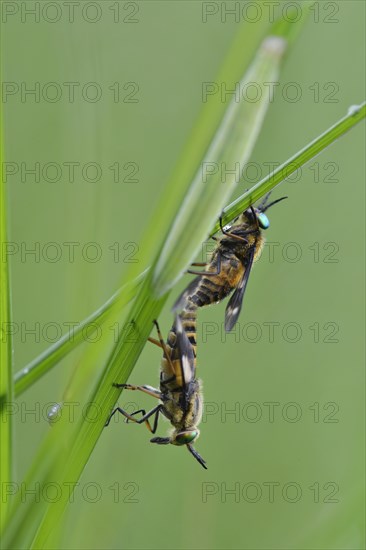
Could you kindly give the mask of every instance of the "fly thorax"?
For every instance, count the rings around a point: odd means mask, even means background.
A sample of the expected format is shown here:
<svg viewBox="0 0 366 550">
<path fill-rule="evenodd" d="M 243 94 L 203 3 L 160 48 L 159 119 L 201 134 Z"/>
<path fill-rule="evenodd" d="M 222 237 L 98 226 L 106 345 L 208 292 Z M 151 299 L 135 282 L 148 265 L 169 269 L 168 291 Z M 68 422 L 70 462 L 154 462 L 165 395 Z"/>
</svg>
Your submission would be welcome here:
<svg viewBox="0 0 366 550">
<path fill-rule="evenodd" d="M 203 411 L 203 400 L 202 393 L 197 391 L 194 403 L 193 416 L 194 421 L 195 425 L 199 425 L 202 419 Z"/>
<path fill-rule="evenodd" d="M 197 379 L 195 382 L 194 390 L 191 395 L 185 416 L 184 420 L 184 424 L 185 428 L 192 428 L 197 426 L 201 422 L 203 410 L 203 398 L 201 388 L 201 382 Z"/>
<path fill-rule="evenodd" d="M 259 233 L 256 240 L 255 251 L 254 256 L 254 260 L 255 260 L 259 259 L 263 250 L 265 243 L 265 237 L 260 233 Z"/>
</svg>

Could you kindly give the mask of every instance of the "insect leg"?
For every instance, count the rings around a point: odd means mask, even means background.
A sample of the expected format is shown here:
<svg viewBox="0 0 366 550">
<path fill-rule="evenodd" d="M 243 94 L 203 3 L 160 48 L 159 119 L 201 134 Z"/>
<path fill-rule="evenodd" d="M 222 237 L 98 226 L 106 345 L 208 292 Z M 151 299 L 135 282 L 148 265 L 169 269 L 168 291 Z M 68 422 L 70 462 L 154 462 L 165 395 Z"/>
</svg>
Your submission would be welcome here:
<svg viewBox="0 0 366 550">
<path fill-rule="evenodd" d="M 258 218 L 252 205 L 250 207 L 252 214 L 253 215 L 256 222 L 256 229 L 259 230 L 259 223 Z"/>
<path fill-rule="evenodd" d="M 150 430 L 152 434 L 156 433 L 156 432 L 158 425 L 159 415 L 161 411 L 162 407 L 162 406 L 160 406 L 161 408 L 158 409 L 155 415 L 153 426 L 151 430 Z"/>
<path fill-rule="evenodd" d="M 158 334 L 161 349 L 162 347 L 164 354 L 164 355 L 169 364 L 169 365 L 171 369 L 173 373 L 174 371 L 174 367 L 169 353 L 168 352 L 166 344 L 162 336 L 158 322 L 154 319 L 154 323 L 156 327 Z"/>
<path fill-rule="evenodd" d="M 225 235 L 228 236 L 233 239 L 241 241 L 247 243 L 247 240 L 241 236 L 235 235 L 225 230 L 222 224 L 222 216 L 220 216 L 220 220 L 219 218 L 221 232 Z"/>
<path fill-rule="evenodd" d="M 112 385 L 117 388 L 121 388 L 129 390 L 136 391 L 137 390 L 159 399 L 161 398 L 161 392 L 158 390 L 150 386 L 144 386 L 146 385 L 141 386 L 128 384 L 120 384 L 116 383 Z"/>
<path fill-rule="evenodd" d="M 149 430 L 150 432 L 154 434 L 157 430 L 159 417 L 160 409 L 156 410 L 154 420 L 152 428 L 148 419 L 151 414 L 152 417 L 151 410 L 147 415 L 145 409 L 140 409 L 142 410 L 135 411 L 130 415 L 133 416 L 139 414 L 137 413 L 142 413 L 145 418 L 145 424 Z M 125 422 L 127 423 L 132 419 L 127 418 L 126 418 Z M 134 422 L 140 423 L 142 423 L 138 421 Z"/>
<path fill-rule="evenodd" d="M 108 420 L 105 425 L 106 428 L 109 424 L 113 416 L 118 412 L 123 415 L 126 419 L 138 424 L 145 423 L 150 432 L 155 433 L 158 424 L 158 420 L 159 414 L 163 406 L 163 405 L 159 404 L 159 405 L 155 407 L 147 413 L 142 409 L 131 414 L 119 407 L 113 410 Z M 154 422 L 152 428 L 148 419 L 155 414 Z M 144 415 L 139 419 L 135 419 L 134 415 L 140 412 Z"/>
<path fill-rule="evenodd" d="M 142 413 L 143 416 L 146 415 L 146 410 L 144 409 L 140 409 L 135 411 L 131 413 L 130 412 L 130 417 L 132 417 L 140 413 Z M 125 418 L 125 422 L 128 423 L 131 418 Z M 132 420 L 137 423 L 138 421 L 136 420 Z M 149 420 L 145 421 L 148 422 L 148 421 Z"/>
<path fill-rule="evenodd" d="M 220 274 L 221 270 L 221 255 L 218 251 L 217 256 L 217 267 L 215 272 L 206 272 L 208 271 L 200 272 L 191 270 L 187 270 L 187 273 L 204 276 L 208 276 L 208 277 L 212 276 L 216 276 Z M 194 265 L 196 264 L 191 264 Z"/>
<path fill-rule="evenodd" d="M 151 337 L 150 338 L 149 336 L 148 341 L 152 343 L 160 348 L 162 348 L 161 343 L 157 340 Z"/>
</svg>

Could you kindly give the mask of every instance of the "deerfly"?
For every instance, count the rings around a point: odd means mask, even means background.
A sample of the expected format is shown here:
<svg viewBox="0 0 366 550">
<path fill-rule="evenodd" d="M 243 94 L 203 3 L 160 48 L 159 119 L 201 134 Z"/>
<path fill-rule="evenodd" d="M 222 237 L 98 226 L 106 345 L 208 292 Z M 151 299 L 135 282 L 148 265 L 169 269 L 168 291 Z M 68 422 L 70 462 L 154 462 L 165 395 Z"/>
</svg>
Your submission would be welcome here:
<svg viewBox="0 0 366 550">
<path fill-rule="evenodd" d="M 220 217 L 220 225 L 222 234 L 220 238 L 213 238 L 218 242 L 208 264 L 192 264 L 204 266 L 205 270 L 200 272 L 189 270 L 188 273 L 199 275 L 188 286 L 175 303 L 172 311 L 192 312 L 201 307 L 220 302 L 233 292 L 226 308 L 225 319 L 225 328 L 227 332 L 231 331 L 239 316 L 250 273 L 254 262 L 261 252 L 264 245 L 264 238 L 261 231 L 269 228 L 270 222 L 265 212 L 273 205 L 287 198 L 282 197 L 268 204 L 269 192 L 258 207 L 251 206 L 235 219 L 232 225 L 224 228 Z"/>
<path fill-rule="evenodd" d="M 184 445 L 200 464 L 203 468 L 207 469 L 205 461 L 194 448 L 192 444 L 199 436 L 200 432 L 197 427 L 201 420 L 203 407 L 203 399 L 200 380 L 196 378 L 195 329 L 196 317 L 195 312 L 190 312 L 181 316 L 176 315 L 174 324 L 168 336 L 167 344 L 163 339 L 157 322 L 155 321 L 159 339 L 148 338 L 151 342 L 163 349 L 163 355 L 160 371 L 160 390 L 147 385 L 139 386 L 128 384 L 114 384 L 115 387 L 134 391 L 138 390 L 160 400 L 160 403 L 148 412 L 143 409 L 138 410 L 130 414 L 119 407 L 113 410 L 105 426 L 110 423 L 111 418 L 118 412 L 126 417 L 126 422 L 144 423 L 152 434 L 155 434 L 158 427 L 159 415 L 163 415 L 171 422 L 173 429 L 170 437 L 154 437 L 149 441 L 161 445 L 170 444 L 180 446 Z"/>
</svg>

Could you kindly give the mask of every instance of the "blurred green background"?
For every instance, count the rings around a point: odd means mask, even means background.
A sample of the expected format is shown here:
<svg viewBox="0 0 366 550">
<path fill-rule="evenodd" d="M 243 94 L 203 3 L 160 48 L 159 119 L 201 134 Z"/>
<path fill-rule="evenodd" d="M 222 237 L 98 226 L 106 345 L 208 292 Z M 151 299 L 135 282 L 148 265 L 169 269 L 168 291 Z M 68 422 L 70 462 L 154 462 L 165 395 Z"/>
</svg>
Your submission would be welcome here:
<svg viewBox="0 0 366 550">
<path fill-rule="evenodd" d="M 273 549 L 364 548 L 363 500 L 364 478 L 364 150 L 364 127 L 362 123 L 274 193 L 289 195 L 289 200 L 269 210 L 268 244 L 251 277 L 240 322 L 232 335 L 223 333 L 224 304 L 199 312 L 199 374 L 203 379 L 206 408 L 197 449 L 208 462 L 207 473 L 184 451 L 150 445 L 145 427 L 126 426 L 121 419 L 104 432 L 86 468 L 66 514 L 61 537 L 61 548 L 198 548 Z M 219 12 L 202 20 L 202 2 L 81 2 L 72 22 L 62 1 L 60 21 L 50 22 L 57 15 L 51 5 L 37 20 L 18 11 L 3 24 L 3 78 L 14 92 L 4 97 L 5 133 L 5 158 L 18 173 L 8 176 L 10 211 L 10 241 L 20 248 L 11 256 L 16 368 L 21 368 L 64 332 L 96 308 L 114 292 L 131 259 L 139 261 L 139 241 L 202 106 L 201 83 L 214 81 L 239 25 L 235 18 L 224 14 L 234 3 L 211 3 Z M 248 186 L 267 174 L 269 164 L 282 162 L 346 113 L 349 106 L 362 101 L 365 93 L 363 1 L 319 3 L 285 62 L 282 78 L 246 175 Z M 45 417 L 50 402 L 59 402 L 85 347 L 74 353 L 19 399 L 16 426 L 17 482 L 21 481 L 44 434 L 50 429 Z M 147 345 L 131 377 L 131 383 L 158 385 L 160 351 Z M 159 321 L 165 335 L 173 322 L 169 308 L 190 277 L 185 278 L 173 293 Z M 153 406 L 149 397 L 124 394 L 119 405 Z M 259 22 L 245 21 L 250 39 L 253 25 L 268 25 L 268 6 L 257 3 L 263 11 Z M 40 98 L 21 96 L 21 89 L 35 87 L 39 82 Z M 21 163 L 28 169 L 40 162 L 41 177 L 23 174 Z M 43 86 L 52 81 L 63 91 L 59 101 L 48 101 L 57 88 Z M 98 82 L 101 98 L 90 102 L 94 89 L 83 85 Z M 102 175 L 93 182 L 94 171 L 86 163 L 97 163 Z M 77 163 L 73 182 L 64 163 Z M 67 97 L 71 82 L 76 82 L 74 103 Z M 75 243 L 75 259 L 71 262 L 67 243 Z M 117 81 L 123 101 L 113 102 Z M 109 166 L 120 165 L 119 182 Z M 164 435 L 169 424 L 161 422 L 159 435 Z M 24 255 L 25 248 L 37 250 L 36 255 Z M 57 173 L 48 163 L 56 163 L 63 173 Z M 293 102 L 295 86 L 299 99 Z"/>
</svg>

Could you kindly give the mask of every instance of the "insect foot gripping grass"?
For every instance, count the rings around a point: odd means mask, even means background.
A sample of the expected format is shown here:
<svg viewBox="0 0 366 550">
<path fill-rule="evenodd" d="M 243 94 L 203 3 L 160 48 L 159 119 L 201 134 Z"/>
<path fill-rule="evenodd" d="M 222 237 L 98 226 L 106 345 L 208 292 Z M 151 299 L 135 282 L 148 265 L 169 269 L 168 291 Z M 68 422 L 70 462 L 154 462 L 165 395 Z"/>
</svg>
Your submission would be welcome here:
<svg viewBox="0 0 366 550">
<path fill-rule="evenodd" d="M 192 264 L 205 266 L 203 273 L 190 270 L 187 272 L 198 275 L 188 286 L 175 303 L 173 307 L 174 311 L 192 312 L 201 307 L 220 302 L 233 292 L 232 296 L 226 308 L 225 321 L 225 331 L 231 331 L 239 316 L 250 273 L 255 259 L 259 256 L 264 245 L 264 238 L 261 231 L 268 228 L 270 224 L 265 212 L 273 205 L 288 197 L 282 197 L 268 204 L 269 192 L 257 208 L 251 206 L 235 219 L 232 226 L 224 229 L 221 218 L 220 223 L 222 235 L 220 239 L 213 238 L 217 241 L 217 245 L 208 264 Z"/>
<path fill-rule="evenodd" d="M 203 399 L 201 389 L 201 382 L 196 378 L 195 333 L 191 328 L 192 322 L 195 327 L 195 316 L 176 316 L 174 324 L 169 333 L 167 343 L 164 342 L 157 322 L 155 321 L 159 339 L 148 338 L 151 342 L 162 348 L 163 352 L 160 375 L 160 390 L 147 385 L 115 384 L 115 387 L 134 391 L 138 390 L 160 400 L 159 404 L 147 412 L 142 408 L 130 414 L 119 407 L 113 410 L 106 424 L 107 427 L 115 413 L 119 413 L 126 417 L 126 422 L 144 423 L 152 434 L 156 433 L 160 414 L 164 415 L 172 423 L 173 431 L 169 437 L 154 437 L 149 441 L 161 445 L 168 445 L 185 446 L 201 465 L 206 470 L 206 463 L 196 450 L 192 444 L 199 436 L 200 432 L 197 426 L 201 421 L 203 405 Z M 189 339 L 193 340 L 193 345 Z"/>
</svg>

